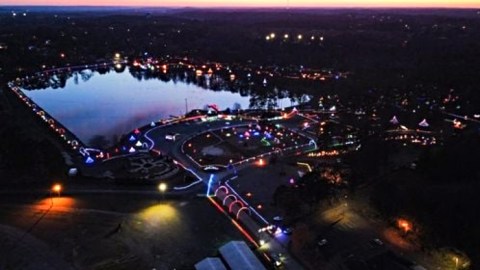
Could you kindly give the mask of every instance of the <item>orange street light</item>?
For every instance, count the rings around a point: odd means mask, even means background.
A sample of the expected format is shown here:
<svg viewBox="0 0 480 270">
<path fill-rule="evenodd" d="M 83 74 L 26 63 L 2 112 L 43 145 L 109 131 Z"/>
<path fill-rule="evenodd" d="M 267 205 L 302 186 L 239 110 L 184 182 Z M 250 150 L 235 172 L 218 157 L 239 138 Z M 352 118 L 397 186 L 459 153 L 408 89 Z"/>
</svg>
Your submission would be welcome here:
<svg viewBox="0 0 480 270">
<path fill-rule="evenodd" d="M 51 190 L 54 192 L 56 192 L 59 197 L 60 195 L 61 190 L 62 192 L 62 185 L 60 184 L 55 184 L 53 185 Z"/>
<path fill-rule="evenodd" d="M 265 166 L 266 164 L 264 160 L 263 159 L 259 159 L 257 163 L 258 166 Z"/>
<path fill-rule="evenodd" d="M 398 227 L 404 231 L 406 233 L 412 230 L 412 224 L 408 221 L 404 219 L 398 219 L 397 222 Z"/>
</svg>

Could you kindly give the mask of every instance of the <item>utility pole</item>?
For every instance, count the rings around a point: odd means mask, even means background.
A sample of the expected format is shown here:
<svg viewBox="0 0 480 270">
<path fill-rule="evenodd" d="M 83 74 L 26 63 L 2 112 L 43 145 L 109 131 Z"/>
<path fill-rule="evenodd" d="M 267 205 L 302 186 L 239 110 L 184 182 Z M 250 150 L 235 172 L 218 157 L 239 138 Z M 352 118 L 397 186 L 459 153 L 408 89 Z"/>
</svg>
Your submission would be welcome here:
<svg viewBox="0 0 480 270">
<path fill-rule="evenodd" d="M 185 116 L 188 112 L 188 102 L 186 97 L 185 100 Z"/>
</svg>

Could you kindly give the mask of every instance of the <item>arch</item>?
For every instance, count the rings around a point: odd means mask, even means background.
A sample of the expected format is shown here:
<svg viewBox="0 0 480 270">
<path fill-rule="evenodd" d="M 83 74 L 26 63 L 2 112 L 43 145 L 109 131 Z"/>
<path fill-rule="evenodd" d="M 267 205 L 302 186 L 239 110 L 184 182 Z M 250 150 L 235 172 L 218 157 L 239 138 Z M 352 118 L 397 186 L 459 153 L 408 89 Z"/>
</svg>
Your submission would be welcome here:
<svg viewBox="0 0 480 270">
<path fill-rule="evenodd" d="M 249 208 L 244 206 L 240 208 L 237 212 L 236 217 L 238 221 L 239 217 L 239 216 L 242 210 L 248 210 L 249 216 L 251 213 L 251 212 Z"/>
<path fill-rule="evenodd" d="M 229 194 L 229 191 L 227 187 L 222 185 L 218 187 L 215 191 L 214 195 L 217 197 L 217 193 L 220 189 L 224 189 L 225 194 Z"/>
<path fill-rule="evenodd" d="M 245 206 L 244 205 L 243 202 L 237 199 L 236 200 L 230 203 L 229 208 L 229 212 L 232 212 L 232 208 L 236 203 L 240 203 L 241 207 L 241 208 Z"/>
<path fill-rule="evenodd" d="M 222 204 L 223 205 L 225 206 L 226 200 L 231 197 L 234 197 L 235 198 L 234 201 L 238 200 L 237 199 L 235 195 L 234 194 L 230 194 L 228 195 L 223 199 Z"/>
</svg>

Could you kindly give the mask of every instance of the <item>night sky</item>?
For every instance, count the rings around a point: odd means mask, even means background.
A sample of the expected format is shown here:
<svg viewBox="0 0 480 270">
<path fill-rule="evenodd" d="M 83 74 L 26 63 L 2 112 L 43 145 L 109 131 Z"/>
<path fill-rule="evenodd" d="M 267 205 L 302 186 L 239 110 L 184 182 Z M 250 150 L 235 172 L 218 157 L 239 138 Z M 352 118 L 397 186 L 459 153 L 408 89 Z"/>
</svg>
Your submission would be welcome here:
<svg viewBox="0 0 480 270">
<path fill-rule="evenodd" d="M 77 1 L 63 0 L 4 0 L 1 5 L 42 5 L 53 6 L 57 5 L 76 6 L 86 5 L 97 6 L 136 6 L 183 7 L 187 6 L 192 7 L 437 7 L 460 8 L 480 8 L 480 1 L 476 0 L 382 0 L 289 0 L 265 0 L 261 1 L 255 0 L 135 0 L 81 0 Z"/>
</svg>

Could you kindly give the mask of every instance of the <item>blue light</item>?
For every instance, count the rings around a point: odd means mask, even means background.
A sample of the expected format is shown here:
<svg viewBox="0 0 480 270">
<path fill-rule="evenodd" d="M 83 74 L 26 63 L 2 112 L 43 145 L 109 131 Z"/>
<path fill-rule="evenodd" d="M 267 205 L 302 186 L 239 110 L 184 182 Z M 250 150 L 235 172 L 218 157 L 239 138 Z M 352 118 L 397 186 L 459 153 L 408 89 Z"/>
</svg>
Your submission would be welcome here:
<svg viewBox="0 0 480 270">
<path fill-rule="evenodd" d="M 129 139 L 130 142 L 132 142 L 136 140 L 135 136 L 133 135 L 131 135 Z"/>
<path fill-rule="evenodd" d="M 233 172 L 236 176 L 237 172 L 237 171 L 234 165 L 230 163 L 230 164 L 227 165 L 227 169 L 230 171 L 234 171 Z"/>
<path fill-rule="evenodd" d="M 259 136 L 259 132 L 257 131 L 252 134 L 255 136 Z"/>
<path fill-rule="evenodd" d="M 239 137 L 242 138 L 245 136 L 242 134 L 240 134 Z"/>
<path fill-rule="evenodd" d="M 94 161 L 91 157 L 87 157 L 87 159 L 85 161 L 86 164 L 93 164 L 94 162 Z"/>
<path fill-rule="evenodd" d="M 208 183 L 206 196 L 208 196 L 206 197 L 210 196 L 211 187 L 213 180 L 214 175 L 212 174 L 211 173 Z"/>
</svg>

